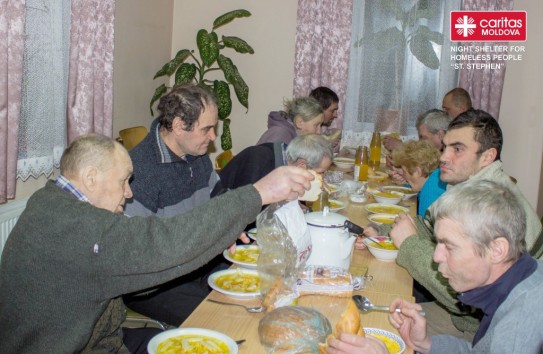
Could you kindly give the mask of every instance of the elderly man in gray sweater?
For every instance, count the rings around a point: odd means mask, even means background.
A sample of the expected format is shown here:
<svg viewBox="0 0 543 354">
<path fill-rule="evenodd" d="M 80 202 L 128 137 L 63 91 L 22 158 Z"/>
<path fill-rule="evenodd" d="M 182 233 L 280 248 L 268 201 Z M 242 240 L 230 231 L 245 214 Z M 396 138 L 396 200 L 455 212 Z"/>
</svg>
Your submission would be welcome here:
<svg viewBox="0 0 543 354">
<path fill-rule="evenodd" d="M 501 354 L 511 353 L 540 354 L 543 349 L 543 331 L 540 325 L 540 314 L 543 310 L 543 261 L 534 259 L 527 251 L 525 242 L 526 218 L 525 211 L 516 195 L 508 188 L 498 183 L 486 180 L 472 180 L 459 185 L 439 198 L 434 207 L 436 246 L 433 257 L 442 276 L 447 278 L 452 288 L 459 293 L 458 299 L 463 303 L 481 310 L 481 323 L 471 343 L 461 338 L 449 335 L 428 335 L 425 317 L 418 313 L 422 306 L 399 299 L 393 301 L 390 308 L 390 321 L 398 330 L 407 345 L 419 353 L 442 354 L 484 353 Z M 369 348 L 373 349 L 372 353 L 387 353 L 386 349 L 368 338 L 351 335 L 342 335 L 339 340 L 329 340 L 333 353 L 368 353 Z"/>
<path fill-rule="evenodd" d="M 26 208 L 6 243 L 0 263 L 0 353 L 129 353 L 128 348 L 124 345 L 121 327 L 125 315 L 121 294 L 152 287 L 192 271 L 207 262 L 234 242 L 246 224 L 255 219 L 262 205 L 299 197 L 309 186 L 313 176 L 304 169 L 293 167 L 281 167 L 255 183 L 224 194 L 186 213 L 172 218 L 144 217 L 127 217 L 122 214 L 125 200 L 133 195 L 128 182 L 132 174 L 132 163 L 126 150 L 119 144 L 104 136 L 90 134 L 79 138 L 68 147 L 61 159 L 61 176 L 54 181 L 50 181 L 30 198 Z M 145 349 L 145 342 L 139 347 Z"/>
</svg>

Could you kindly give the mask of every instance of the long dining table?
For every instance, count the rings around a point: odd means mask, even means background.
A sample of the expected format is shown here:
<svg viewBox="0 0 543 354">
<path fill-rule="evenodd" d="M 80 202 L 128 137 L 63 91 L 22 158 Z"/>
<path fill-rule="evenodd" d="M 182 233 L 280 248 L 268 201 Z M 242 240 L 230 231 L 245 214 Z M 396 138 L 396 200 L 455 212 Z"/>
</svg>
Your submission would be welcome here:
<svg viewBox="0 0 543 354">
<path fill-rule="evenodd" d="M 259 321 L 266 314 L 262 313 L 250 313 L 241 307 L 224 305 L 210 302 L 204 300 L 182 324 L 181 328 L 190 328 L 194 327 L 211 329 L 225 334 L 236 340 L 245 339 L 244 343 L 239 346 L 239 354 L 253 354 L 266 353 L 266 349 L 260 344 L 258 332 Z M 399 266 L 394 262 L 386 262 L 378 260 L 366 249 L 354 249 L 349 271 L 354 275 L 369 275 L 373 278 L 366 283 L 364 288 L 353 292 L 365 296 L 377 305 L 389 305 L 393 299 L 400 297 L 415 302 L 412 294 L 413 280 L 406 270 Z M 313 307 L 326 316 L 333 327 L 339 319 L 341 314 L 345 309 L 349 298 L 334 297 L 318 295 L 300 296 L 298 300 L 298 306 Z M 357 224 L 363 226 L 368 224 L 368 213 L 364 207 L 365 204 L 375 202 L 370 195 L 366 203 L 362 204 L 349 202 L 347 197 L 338 198 L 347 206 L 338 212 Z M 383 329 L 398 334 L 397 330 L 388 322 L 388 312 L 384 311 L 361 312 L 361 323 L 363 327 Z M 214 290 L 205 298 L 248 306 L 259 306 L 262 300 L 235 300 Z M 412 200 L 402 201 L 401 205 L 409 207 L 411 216 L 416 212 L 416 203 Z M 405 353 L 413 353 L 412 348 L 406 348 Z M 386 180 L 376 184 L 388 184 Z"/>
</svg>

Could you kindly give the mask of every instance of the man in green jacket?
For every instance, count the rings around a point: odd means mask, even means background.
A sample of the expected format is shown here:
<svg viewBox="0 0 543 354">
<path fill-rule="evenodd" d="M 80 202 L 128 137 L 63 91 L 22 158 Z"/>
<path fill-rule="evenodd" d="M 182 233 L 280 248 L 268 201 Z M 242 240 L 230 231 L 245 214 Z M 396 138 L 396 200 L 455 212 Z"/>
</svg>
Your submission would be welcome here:
<svg viewBox="0 0 543 354">
<path fill-rule="evenodd" d="M 125 316 L 121 295 L 155 286 L 190 272 L 206 263 L 234 242 L 246 224 L 254 220 L 263 205 L 298 197 L 308 188 L 313 176 L 304 169 L 293 167 L 280 167 L 255 183 L 226 193 L 186 213 L 172 218 L 144 217 L 127 217 L 122 214 L 125 200 L 133 195 L 128 182 L 132 174 L 132 163 L 126 150 L 119 144 L 104 136 L 89 134 L 74 141 L 63 154 L 60 165 L 61 176 L 36 192 L 29 200 L 26 208 L 7 240 L 0 263 L 0 353 L 129 353 L 123 341 L 121 326 Z M 145 342 L 139 349 L 145 350 Z"/>
<path fill-rule="evenodd" d="M 448 184 L 446 191 L 467 180 L 484 179 L 493 181 L 507 186 L 519 200 L 526 213 L 526 231 L 525 240 L 527 248 L 533 255 L 537 252 L 536 241 L 540 236 L 542 229 L 541 223 L 534 210 L 516 185 L 503 170 L 500 155 L 503 143 L 503 136 L 497 121 L 486 112 L 479 110 L 471 110 L 461 114 L 451 122 L 443 140 L 444 148 L 441 158 L 441 179 Z M 448 281 L 440 275 L 432 256 L 436 244 L 434 233 L 433 205 L 431 205 L 424 218 L 411 219 L 408 215 L 402 214 L 395 221 L 391 229 L 382 229 L 379 233 L 384 234 L 388 231 L 399 251 L 397 263 L 409 271 L 411 276 L 429 291 L 436 298 L 436 302 L 423 304 L 426 311 L 430 334 L 451 334 L 470 339 L 478 328 L 480 316 L 469 308 L 458 307 L 457 293 L 450 287 Z M 377 235 L 376 229 L 370 228 L 365 232 L 369 235 Z"/>
</svg>

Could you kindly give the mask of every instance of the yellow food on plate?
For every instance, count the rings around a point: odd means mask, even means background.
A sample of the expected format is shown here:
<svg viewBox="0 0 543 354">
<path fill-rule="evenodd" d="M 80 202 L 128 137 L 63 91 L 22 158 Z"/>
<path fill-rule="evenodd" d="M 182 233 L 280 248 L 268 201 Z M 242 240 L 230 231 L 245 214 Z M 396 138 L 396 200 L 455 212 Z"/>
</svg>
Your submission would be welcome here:
<svg viewBox="0 0 543 354">
<path fill-rule="evenodd" d="M 395 354 L 399 353 L 401 349 L 400 344 L 393 339 L 381 334 L 375 334 L 371 333 L 373 334 L 368 334 L 380 340 L 384 343 L 388 350 L 390 354 Z"/>
<path fill-rule="evenodd" d="M 231 258 L 237 261 L 247 263 L 251 263 L 256 264 L 259 254 L 259 249 L 256 247 L 243 247 L 245 248 L 238 247 L 234 253 L 230 255 Z"/>
<path fill-rule="evenodd" d="M 380 241 L 377 243 L 373 242 L 368 244 L 369 247 L 379 248 L 389 250 L 398 250 L 398 249 L 392 242 L 388 242 Z"/>
<path fill-rule="evenodd" d="M 368 177 L 367 175 L 368 180 L 376 181 L 380 181 L 385 179 L 389 176 L 384 172 L 380 171 L 375 171 L 375 172 L 371 169 L 369 169 L 368 172 Z"/>
<path fill-rule="evenodd" d="M 367 208 L 370 212 L 374 213 L 387 214 L 398 214 L 402 212 L 405 212 L 405 209 L 400 208 L 393 205 L 372 205 Z"/>
<path fill-rule="evenodd" d="M 394 222 L 394 218 L 380 217 L 375 217 L 371 219 L 371 221 L 382 224 L 386 224 L 389 225 L 393 223 Z"/>
<path fill-rule="evenodd" d="M 219 276 L 215 280 L 215 284 L 222 289 L 233 292 L 247 293 L 251 293 L 260 291 L 260 277 L 257 275 L 259 274 L 247 273 L 239 271 Z"/>
<path fill-rule="evenodd" d="M 383 187 L 383 189 L 386 189 L 387 191 L 400 192 L 398 193 L 409 194 L 413 194 L 415 193 L 412 189 L 404 187 Z"/>
<path fill-rule="evenodd" d="M 229 354 L 230 351 L 227 345 L 223 342 L 215 338 L 207 336 L 190 334 L 191 335 L 182 335 L 170 338 L 160 343 L 157 348 L 157 354 L 190 354 L 194 353 L 199 354 L 211 353 L 216 354 Z"/>
<path fill-rule="evenodd" d="M 329 201 L 329 208 L 339 208 L 344 206 L 343 203 L 342 203 L 338 201 Z"/>
<path fill-rule="evenodd" d="M 379 191 L 377 191 L 372 194 L 379 196 L 379 197 L 388 198 L 396 198 L 401 197 L 401 195 L 397 193 L 393 192 Z"/>
</svg>

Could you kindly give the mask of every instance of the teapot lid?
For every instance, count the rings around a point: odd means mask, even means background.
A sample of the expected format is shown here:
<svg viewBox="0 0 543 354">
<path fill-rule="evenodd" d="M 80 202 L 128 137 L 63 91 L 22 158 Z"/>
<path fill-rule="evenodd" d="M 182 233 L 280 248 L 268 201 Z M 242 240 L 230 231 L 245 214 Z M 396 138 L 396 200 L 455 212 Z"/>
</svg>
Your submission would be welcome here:
<svg viewBox="0 0 543 354">
<path fill-rule="evenodd" d="M 305 214 L 306 222 L 310 225 L 316 226 L 335 227 L 343 227 L 347 218 L 339 213 L 329 212 L 325 211 L 321 211 L 313 212 Z"/>
</svg>

